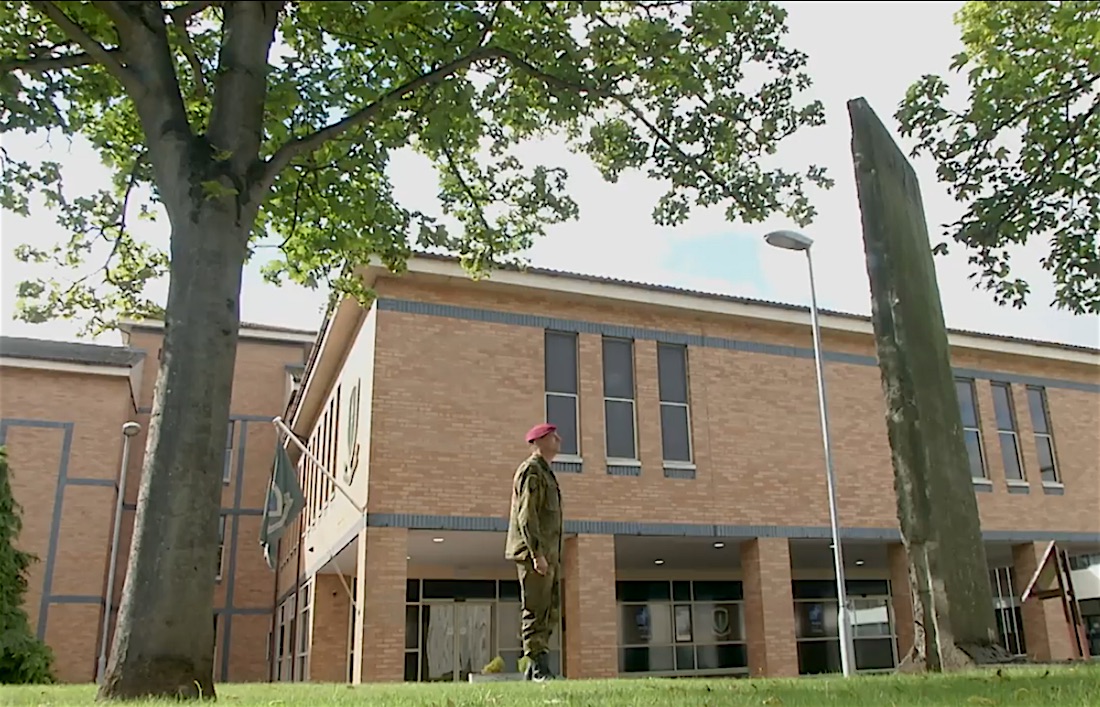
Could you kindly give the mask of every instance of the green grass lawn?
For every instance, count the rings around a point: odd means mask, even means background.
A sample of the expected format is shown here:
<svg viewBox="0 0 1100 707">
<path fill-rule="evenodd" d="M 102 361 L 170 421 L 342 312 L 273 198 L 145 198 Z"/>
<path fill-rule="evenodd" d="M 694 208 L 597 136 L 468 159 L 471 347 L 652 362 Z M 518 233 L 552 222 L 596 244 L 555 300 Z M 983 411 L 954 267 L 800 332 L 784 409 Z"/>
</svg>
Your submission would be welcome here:
<svg viewBox="0 0 1100 707">
<path fill-rule="evenodd" d="M 219 702 L 244 707 L 307 707 L 330 705 L 384 705 L 396 707 L 533 706 L 608 706 L 669 705 L 689 707 L 899 707 L 940 705 L 954 707 L 980 706 L 1093 707 L 1100 705 L 1100 664 L 1071 667 L 1030 667 L 943 676 L 869 676 L 847 680 L 835 677 L 792 680 L 644 679 L 604 681 L 565 681 L 543 685 L 518 683 L 476 684 L 411 684 L 368 686 L 288 684 L 224 685 L 218 687 Z M 4 707 L 47 707 L 91 704 L 95 695 L 91 686 L 0 687 L 0 704 Z"/>
</svg>

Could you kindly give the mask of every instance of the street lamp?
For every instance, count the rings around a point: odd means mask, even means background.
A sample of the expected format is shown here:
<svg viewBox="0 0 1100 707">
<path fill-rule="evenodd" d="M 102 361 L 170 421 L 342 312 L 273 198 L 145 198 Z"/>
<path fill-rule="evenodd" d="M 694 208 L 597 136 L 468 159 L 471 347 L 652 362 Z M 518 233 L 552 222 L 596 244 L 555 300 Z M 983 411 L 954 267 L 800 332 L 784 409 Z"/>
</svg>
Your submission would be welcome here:
<svg viewBox="0 0 1100 707">
<path fill-rule="evenodd" d="M 108 636 L 116 575 L 117 557 L 119 546 L 122 515 L 123 513 L 131 440 L 141 431 L 141 425 L 133 420 L 122 424 L 123 444 L 122 457 L 120 467 L 109 564 L 100 641 L 100 649 L 97 664 L 97 683 L 102 683 L 105 676 L 108 645 Z"/>
<path fill-rule="evenodd" d="M 823 356 L 811 250 L 813 240 L 802 233 L 788 230 L 780 230 L 765 234 L 764 239 L 767 244 L 784 250 L 803 251 L 806 255 L 808 267 L 811 302 L 811 318 L 822 433 L 826 470 L 836 582 L 838 595 L 838 622 L 842 670 L 845 677 L 851 676 L 853 667 L 852 655 L 851 628 L 849 621 L 843 557 L 837 509 L 835 475 L 832 461 L 823 367 Z"/>
</svg>

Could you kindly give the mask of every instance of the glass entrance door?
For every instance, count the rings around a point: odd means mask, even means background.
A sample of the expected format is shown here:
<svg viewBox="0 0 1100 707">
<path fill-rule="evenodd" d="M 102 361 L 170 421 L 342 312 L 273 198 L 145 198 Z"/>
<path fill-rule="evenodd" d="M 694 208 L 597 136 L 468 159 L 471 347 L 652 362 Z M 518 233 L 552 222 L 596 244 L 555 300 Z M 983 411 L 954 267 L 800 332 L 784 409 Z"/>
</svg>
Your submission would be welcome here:
<svg viewBox="0 0 1100 707">
<path fill-rule="evenodd" d="M 487 603 L 456 603 L 456 634 L 457 680 L 467 682 L 469 674 L 478 674 L 493 658 L 492 633 L 492 605 Z"/>
<path fill-rule="evenodd" d="M 421 625 L 422 665 L 421 680 L 430 682 L 466 681 L 471 673 L 478 673 L 494 656 L 492 642 L 492 603 L 483 602 L 431 602 L 423 605 Z"/>
</svg>

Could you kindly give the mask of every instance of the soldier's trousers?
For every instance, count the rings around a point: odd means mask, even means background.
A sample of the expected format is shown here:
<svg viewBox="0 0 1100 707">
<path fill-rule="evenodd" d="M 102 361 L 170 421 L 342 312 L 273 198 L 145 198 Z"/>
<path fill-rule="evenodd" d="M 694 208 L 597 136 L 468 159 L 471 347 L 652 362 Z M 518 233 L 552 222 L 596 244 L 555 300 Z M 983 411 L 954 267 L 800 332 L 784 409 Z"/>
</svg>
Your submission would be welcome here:
<svg viewBox="0 0 1100 707">
<path fill-rule="evenodd" d="M 536 572 L 531 561 L 517 563 L 521 600 L 521 630 L 524 654 L 529 657 L 534 657 L 549 650 L 550 637 L 560 618 L 560 563 L 550 563 L 545 575 Z"/>
</svg>

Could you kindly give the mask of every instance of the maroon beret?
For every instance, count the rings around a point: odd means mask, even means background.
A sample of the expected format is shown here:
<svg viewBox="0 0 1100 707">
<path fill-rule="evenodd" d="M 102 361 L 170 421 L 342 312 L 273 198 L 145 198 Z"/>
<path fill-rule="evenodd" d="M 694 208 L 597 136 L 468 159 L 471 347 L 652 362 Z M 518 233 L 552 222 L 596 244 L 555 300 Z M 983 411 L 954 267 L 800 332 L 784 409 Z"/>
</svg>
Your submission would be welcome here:
<svg viewBox="0 0 1100 707">
<path fill-rule="evenodd" d="M 557 430 L 555 425 L 547 423 L 541 423 L 531 428 L 526 434 L 525 439 L 527 443 L 531 443 Z"/>
</svg>

